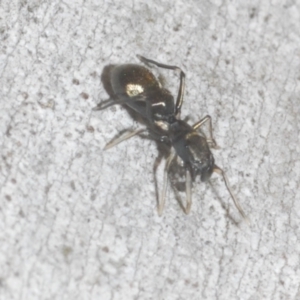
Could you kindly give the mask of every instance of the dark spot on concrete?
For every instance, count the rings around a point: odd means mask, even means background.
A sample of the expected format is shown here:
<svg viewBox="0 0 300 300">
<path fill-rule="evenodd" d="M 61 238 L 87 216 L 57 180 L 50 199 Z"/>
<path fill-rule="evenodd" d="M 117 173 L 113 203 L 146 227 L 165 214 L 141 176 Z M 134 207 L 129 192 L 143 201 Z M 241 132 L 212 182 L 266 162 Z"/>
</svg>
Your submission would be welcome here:
<svg viewBox="0 0 300 300">
<path fill-rule="evenodd" d="M 110 252 L 109 251 L 109 248 L 106 246 L 102 248 L 102 251 L 106 253 Z"/>
<path fill-rule="evenodd" d="M 249 17 L 251 18 L 249 19 L 252 19 L 256 16 L 257 12 L 256 8 L 252 8 L 250 11 Z"/>
<path fill-rule="evenodd" d="M 264 19 L 264 20 L 267 24 L 270 19 L 271 17 L 271 15 L 266 15 Z"/>
<path fill-rule="evenodd" d="M 177 32 L 180 30 L 181 26 L 182 25 L 178 24 L 177 25 L 173 27 L 173 29 L 176 33 Z"/>
<path fill-rule="evenodd" d="M 91 73 L 90 76 L 94 78 L 98 77 L 97 71 L 96 73 L 95 71 Z"/>
<path fill-rule="evenodd" d="M 48 194 L 51 187 L 51 185 L 47 185 L 44 190 L 46 195 L 47 194 Z"/>
<path fill-rule="evenodd" d="M 86 126 L 87 131 L 93 133 L 95 130 L 93 126 L 88 126 L 90 125 Z"/>
<path fill-rule="evenodd" d="M 71 188 L 75 191 L 76 189 L 76 187 L 74 182 L 73 179 L 70 183 Z"/>
<path fill-rule="evenodd" d="M 260 91 L 259 89 L 258 94 L 261 98 L 264 98 L 264 92 L 261 90 Z"/>
<path fill-rule="evenodd" d="M 84 99 L 86 100 L 90 97 L 89 96 L 87 93 L 83 92 L 79 95 Z"/>
<path fill-rule="evenodd" d="M 21 93 L 24 99 L 27 99 L 29 95 L 28 94 L 27 92 L 23 92 Z"/>
<path fill-rule="evenodd" d="M 79 80 L 75 78 L 72 80 L 72 82 L 73 84 L 78 85 L 80 84 Z"/>
<path fill-rule="evenodd" d="M 69 258 L 68 257 L 73 251 L 73 249 L 69 246 L 63 246 L 62 248 L 62 252 L 65 258 Z"/>
</svg>

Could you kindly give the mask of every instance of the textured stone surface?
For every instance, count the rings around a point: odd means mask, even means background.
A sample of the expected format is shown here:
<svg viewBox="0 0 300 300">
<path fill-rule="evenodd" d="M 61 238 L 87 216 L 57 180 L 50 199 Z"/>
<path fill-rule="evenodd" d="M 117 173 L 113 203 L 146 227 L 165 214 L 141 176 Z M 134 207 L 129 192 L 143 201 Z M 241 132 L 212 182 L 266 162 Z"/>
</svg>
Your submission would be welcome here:
<svg viewBox="0 0 300 300">
<path fill-rule="evenodd" d="M 299 174 L 300 170 L 299 121 L 300 66 L 299 1 L 93 1 L 4 1 L 0 5 L 0 136 L 0 299 L 266 299 L 300 299 Z M 93 112 L 92 108 L 107 95 L 100 80 L 103 68 L 110 63 L 138 62 L 135 53 L 182 67 L 187 74 L 185 100 L 182 115 L 189 116 L 191 124 L 207 114 L 212 115 L 215 138 L 222 149 L 214 152 L 217 163 L 226 170 L 234 191 L 252 222 L 250 227 L 242 222 L 220 178 L 214 176 L 209 184 L 194 184 L 192 213 L 186 217 L 176 201 L 173 191 L 169 189 L 166 208 L 162 218 L 157 217 L 153 171 L 153 165 L 157 152 L 155 143 L 136 137 L 104 152 L 103 146 L 122 129 L 139 126 L 123 108 L 116 106 L 102 112 Z M 167 85 L 176 94 L 179 78 L 170 71 L 159 71 Z M 158 169 L 158 178 L 161 185 L 162 168 Z"/>
</svg>

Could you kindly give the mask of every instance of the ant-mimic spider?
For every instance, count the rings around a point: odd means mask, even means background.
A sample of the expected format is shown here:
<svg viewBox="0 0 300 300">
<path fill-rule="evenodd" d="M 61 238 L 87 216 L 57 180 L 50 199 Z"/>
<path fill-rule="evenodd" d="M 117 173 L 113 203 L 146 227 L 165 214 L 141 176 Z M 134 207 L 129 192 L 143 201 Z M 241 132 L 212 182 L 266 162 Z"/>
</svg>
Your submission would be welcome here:
<svg viewBox="0 0 300 300">
<path fill-rule="evenodd" d="M 142 132 L 148 130 L 152 138 L 168 146 L 169 150 L 169 155 L 166 161 L 164 171 L 163 187 L 161 195 L 158 200 L 158 215 L 162 214 L 165 204 L 166 193 L 168 181 L 168 173 L 172 162 L 175 158 L 179 158 L 181 166 L 185 167 L 186 178 L 185 182 L 186 198 L 186 205 L 183 209 L 187 215 L 190 211 L 192 202 L 192 183 L 199 174 L 202 181 L 207 181 L 211 176 L 213 172 L 217 173 L 222 176 L 228 191 L 236 207 L 243 218 L 247 218 L 231 189 L 228 179 L 224 171 L 216 165 L 212 154 L 210 148 L 217 148 L 212 132 L 212 122 L 209 114 L 192 126 L 180 118 L 182 104 L 185 87 L 185 73 L 177 66 L 166 65 L 146 58 L 137 54 L 137 56 L 140 60 L 146 64 L 152 64 L 158 67 L 172 70 L 180 72 L 180 83 L 177 98 L 175 103 L 174 98 L 168 90 L 162 87 L 160 83 L 148 69 L 142 66 L 135 64 L 126 64 L 113 66 L 110 71 L 109 80 L 114 97 L 100 103 L 93 110 L 102 110 L 110 106 L 117 104 L 125 105 L 133 110 L 142 118 L 146 125 L 146 128 L 134 130 L 128 130 L 107 144 L 104 149 L 108 149 L 136 135 L 141 135 Z M 207 121 L 209 128 L 209 136 L 208 138 L 197 130 Z"/>
</svg>

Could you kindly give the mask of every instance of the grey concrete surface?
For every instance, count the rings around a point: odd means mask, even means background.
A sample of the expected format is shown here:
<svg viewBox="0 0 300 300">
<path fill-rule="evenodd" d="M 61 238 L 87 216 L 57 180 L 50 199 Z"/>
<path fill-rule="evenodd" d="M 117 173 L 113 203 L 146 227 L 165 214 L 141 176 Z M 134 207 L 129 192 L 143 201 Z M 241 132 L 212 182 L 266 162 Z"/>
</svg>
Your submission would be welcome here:
<svg viewBox="0 0 300 300">
<path fill-rule="evenodd" d="M 300 270 L 299 265 L 300 243 L 299 216 L 300 150 L 299 142 L 300 86 L 300 1 L 180 1 L 90 1 L 14 1 L 2 0 L 0 4 L 0 136 L 0 299 L 101 299 L 175 299 L 300 299 Z M 250 227 L 242 221 L 221 179 L 214 175 L 209 183 L 195 182 L 193 192 L 193 205 L 190 215 L 185 215 L 176 201 L 172 188 L 168 190 L 166 209 L 162 217 L 157 217 L 153 165 L 158 153 L 154 142 L 135 137 L 107 151 L 102 151 L 105 144 L 122 129 L 141 126 L 121 107 L 113 107 L 101 112 L 93 112 L 92 108 L 107 96 L 100 79 L 103 68 L 109 64 L 137 62 L 136 54 L 179 66 L 186 72 L 186 91 L 182 114 L 195 122 L 207 114 L 212 115 L 215 138 L 222 149 L 213 150 L 217 164 L 225 169 L 237 197 L 251 221 Z M 163 76 L 165 85 L 176 95 L 178 76 L 170 71 L 153 70 Z M 157 171 L 158 183 L 162 183 L 162 166 Z"/>
</svg>

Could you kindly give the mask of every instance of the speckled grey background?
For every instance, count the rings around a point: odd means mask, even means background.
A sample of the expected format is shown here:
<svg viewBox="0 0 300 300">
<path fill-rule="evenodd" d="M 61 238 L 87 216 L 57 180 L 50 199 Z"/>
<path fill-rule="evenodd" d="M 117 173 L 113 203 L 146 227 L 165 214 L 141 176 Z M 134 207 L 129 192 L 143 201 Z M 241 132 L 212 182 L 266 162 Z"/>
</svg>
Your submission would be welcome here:
<svg viewBox="0 0 300 300">
<path fill-rule="evenodd" d="M 300 299 L 299 189 L 300 39 L 300 1 L 205 1 L 201 0 L 171 1 L 10 1 L 0 1 L 0 135 L 0 299 L 171 299 Z M 180 66 L 186 71 L 186 92 L 182 115 L 189 116 L 192 124 L 207 114 L 212 115 L 215 138 L 222 149 L 214 152 L 217 163 L 226 170 L 234 191 L 252 222 L 248 227 L 242 222 L 220 178 L 213 176 L 210 184 L 196 183 L 193 190 L 194 201 L 190 215 L 184 215 L 169 188 L 164 216 L 157 217 L 153 173 L 153 164 L 158 152 L 154 142 L 136 137 L 108 151 L 102 151 L 105 144 L 122 129 L 141 126 L 120 107 L 114 107 L 102 112 L 93 112 L 92 108 L 107 97 L 100 80 L 103 68 L 110 63 L 138 62 L 135 54 L 141 54 L 159 61 Z M 161 71 L 167 85 L 175 94 L 179 78 L 170 71 Z M 161 167 L 157 175 L 161 179 Z"/>
</svg>

